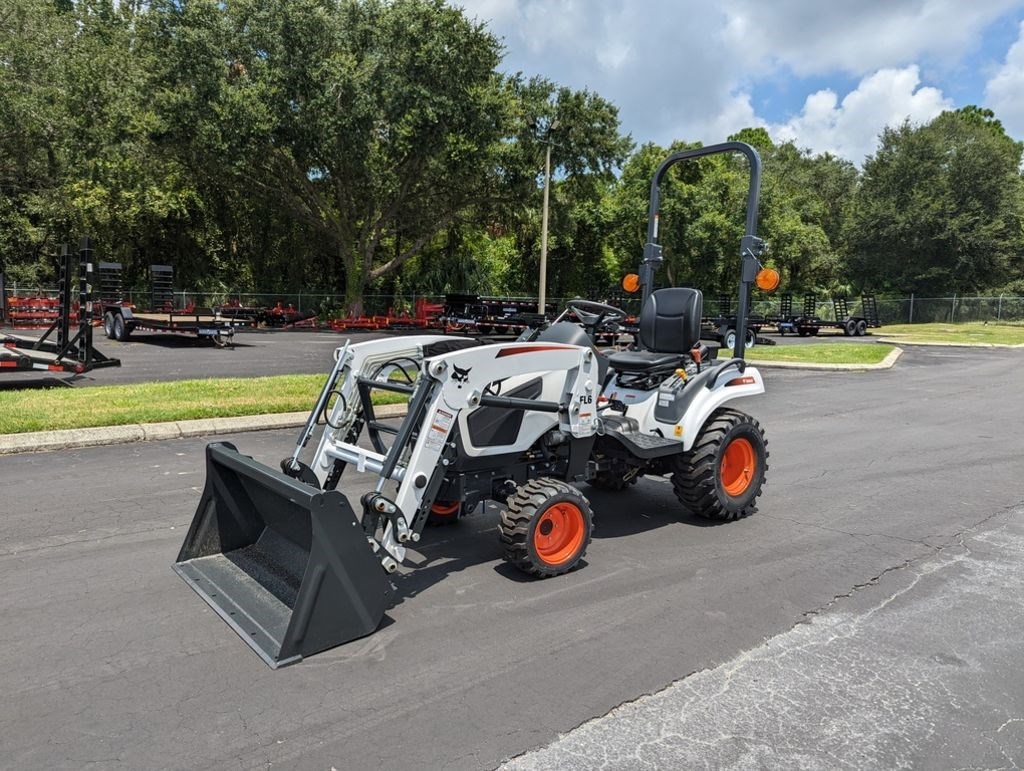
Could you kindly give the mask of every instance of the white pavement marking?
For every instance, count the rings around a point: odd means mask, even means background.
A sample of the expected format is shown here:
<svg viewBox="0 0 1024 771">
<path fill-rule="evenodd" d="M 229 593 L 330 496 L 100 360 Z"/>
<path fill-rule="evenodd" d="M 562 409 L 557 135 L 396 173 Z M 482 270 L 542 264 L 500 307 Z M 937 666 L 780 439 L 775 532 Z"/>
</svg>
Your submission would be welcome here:
<svg viewBox="0 0 1024 771">
<path fill-rule="evenodd" d="M 1021 627 L 1024 622 L 1024 509 L 1017 508 L 1002 527 L 965 537 L 923 560 L 902 566 L 850 595 L 857 609 L 840 600 L 831 609 L 718 667 L 693 674 L 659 692 L 631 702 L 564 735 L 545 748 L 512 759 L 501 768 L 519 771 L 543 769 L 732 768 L 786 768 L 995 767 L 1020 768 L 1024 762 L 1024 675 L 1020 675 Z"/>
</svg>

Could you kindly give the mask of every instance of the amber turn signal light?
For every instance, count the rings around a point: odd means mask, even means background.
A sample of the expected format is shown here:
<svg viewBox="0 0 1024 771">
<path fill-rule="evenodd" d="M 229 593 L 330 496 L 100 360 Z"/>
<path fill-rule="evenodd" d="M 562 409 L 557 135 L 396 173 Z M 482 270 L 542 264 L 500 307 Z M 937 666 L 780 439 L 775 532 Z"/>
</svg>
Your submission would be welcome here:
<svg viewBox="0 0 1024 771">
<path fill-rule="evenodd" d="M 636 293 L 640 288 L 640 278 L 638 274 L 634 273 L 631 273 L 624 276 L 621 281 L 621 285 L 624 291 L 628 293 Z"/>
<path fill-rule="evenodd" d="M 758 273 L 755 280 L 757 287 L 763 291 L 770 292 L 775 290 L 780 285 L 780 276 L 779 272 L 771 268 L 762 268 Z"/>
</svg>

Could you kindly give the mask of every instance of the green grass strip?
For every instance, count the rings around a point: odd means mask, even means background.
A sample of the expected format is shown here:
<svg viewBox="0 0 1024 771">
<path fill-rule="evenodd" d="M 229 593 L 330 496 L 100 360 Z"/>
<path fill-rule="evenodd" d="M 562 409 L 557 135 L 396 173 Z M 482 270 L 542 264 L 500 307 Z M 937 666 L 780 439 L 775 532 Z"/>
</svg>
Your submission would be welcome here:
<svg viewBox="0 0 1024 771">
<path fill-rule="evenodd" d="M 778 362 L 792 362 L 818 364 L 876 364 L 881 362 L 894 350 L 894 346 L 875 343 L 817 343 L 811 344 L 765 346 L 759 345 L 746 351 L 746 358 L 751 361 Z"/>
<path fill-rule="evenodd" d="M 287 375 L 286 376 L 192 380 L 78 388 L 0 390 L 0 434 L 212 418 L 310 411 L 326 379 L 326 375 Z M 399 403 L 405 400 L 400 394 L 376 392 L 373 401 L 378 404 Z"/>
<path fill-rule="evenodd" d="M 1024 325 L 973 322 L 960 324 L 938 323 L 895 325 L 887 325 L 872 333 L 878 335 L 896 337 L 912 342 L 957 343 L 981 343 L 1011 345 L 1024 344 Z"/>
</svg>

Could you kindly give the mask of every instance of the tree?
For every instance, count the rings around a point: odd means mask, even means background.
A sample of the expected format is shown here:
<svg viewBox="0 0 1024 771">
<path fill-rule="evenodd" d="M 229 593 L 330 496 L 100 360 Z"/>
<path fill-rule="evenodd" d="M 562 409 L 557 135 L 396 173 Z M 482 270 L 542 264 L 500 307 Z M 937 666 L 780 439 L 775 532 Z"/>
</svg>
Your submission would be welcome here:
<svg viewBox="0 0 1024 771">
<path fill-rule="evenodd" d="M 706 295 L 732 292 L 738 279 L 739 243 L 744 231 L 749 172 L 745 159 L 728 155 L 716 155 L 676 164 L 670 168 L 660 186 L 660 221 L 659 240 L 663 248 L 663 281 L 671 285 L 699 287 Z M 636 270 L 646 238 L 650 185 L 657 168 L 670 154 L 701 146 L 693 143 L 676 142 L 666 150 L 654 144 L 645 145 L 627 161 L 611 203 L 614 232 L 610 243 L 622 269 Z"/>
<path fill-rule="evenodd" d="M 605 261 L 604 242 L 609 228 L 602 201 L 632 146 L 632 141 L 619 133 L 618 108 L 598 95 L 587 90 L 575 91 L 538 76 L 527 80 L 517 74 L 506 82 L 514 107 L 501 148 L 498 176 L 505 190 L 494 198 L 494 220 L 515 234 L 521 256 L 517 279 L 524 292 L 536 293 L 540 249 L 542 188 L 545 155 L 550 143 L 551 181 L 548 254 L 548 296 L 582 294 L 608 283 L 615 268 Z"/>
<path fill-rule="evenodd" d="M 767 258 L 782 274 L 783 284 L 788 291 L 834 291 L 843 281 L 842 226 L 856 188 L 857 173 L 852 164 L 829 154 L 816 155 L 797 149 L 793 143 L 789 142 L 765 150 L 761 213 L 761 231 L 769 246 Z"/>
<path fill-rule="evenodd" d="M 17 280 L 37 282 L 48 269 L 44 255 L 53 252 L 54 240 L 50 220 L 60 182 L 61 160 L 61 62 L 53 55 L 65 47 L 74 34 L 73 20 L 50 4 L 30 0 L 12 0 L 0 10 L 0 261 L 5 261 L 10 274 Z"/>
<path fill-rule="evenodd" d="M 344 282 L 348 305 L 358 313 L 364 291 L 371 283 L 391 274 L 439 238 L 486 196 L 493 181 L 490 174 L 508 105 L 494 70 L 499 60 L 499 43 L 483 27 L 438 0 L 299 0 L 284 5 L 260 0 L 243 0 L 223 8 L 231 37 L 224 41 L 230 66 L 224 66 L 226 83 L 210 94 L 216 112 L 240 116 L 239 134 L 245 142 L 240 160 L 231 166 L 240 180 L 307 230 L 317 255 L 325 261 L 324 277 Z M 205 20 L 187 7 L 173 18 L 172 39 L 189 40 L 193 27 L 205 28 Z"/>
<path fill-rule="evenodd" d="M 866 161 L 861 184 L 849 222 L 850 264 L 858 280 L 892 290 L 922 294 L 977 291 L 1003 284 L 1024 251 L 1024 200 L 1020 170 L 1022 145 L 1007 137 L 990 112 L 966 107 L 954 112 L 944 112 L 924 127 L 907 124 L 883 130 L 878 151 Z"/>
</svg>

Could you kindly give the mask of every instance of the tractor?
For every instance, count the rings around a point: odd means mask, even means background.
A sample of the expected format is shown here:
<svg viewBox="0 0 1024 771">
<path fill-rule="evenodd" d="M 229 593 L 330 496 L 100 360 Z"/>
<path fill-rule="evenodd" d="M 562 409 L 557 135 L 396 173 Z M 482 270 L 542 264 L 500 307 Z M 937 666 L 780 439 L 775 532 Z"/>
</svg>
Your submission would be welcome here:
<svg viewBox="0 0 1024 771">
<path fill-rule="evenodd" d="M 623 491 L 645 475 L 667 476 L 684 509 L 715 520 L 735 520 L 754 512 L 768 466 L 767 444 L 760 423 L 731 403 L 765 391 L 762 375 L 743 360 L 746 313 L 752 283 L 764 284 L 759 258 L 765 245 L 756 235 L 761 160 L 752 146 L 733 142 L 672 154 L 659 166 L 651 185 L 647 240 L 640 269 L 625 280 L 643 292 L 632 349 L 603 353 L 593 340 L 623 320 L 624 311 L 603 303 L 574 299 L 555 321 L 526 331 L 516 340 L 485 345 L 478 339 L 436 335 L 394 337 L 340 346 L 326 382 L 292 451 L 277 470 L 261 465 L 223 441 L 206 446 L 207 484 L 173 569 L 274 669 L 376 631 L 392 598 L 391 579 L 428 525 L 456 521 L 489 501 L 500 506 L 498 529 L 505 560 L 530 576 L 545 580 L 579 567 L 595 527 L 590 503 L 578 485 Z M 658 240 L 660 184 L 672 165 L 717 153 L 741 153 L 750 167 L 745 234 L 742 238 L 736 347 L 728 358 L 700 341 L 703 293 L 690 287 L 653 289 L 655 273 L 663 258 Z M 406 416 L 398 423 L 377 416 L 371 394 L 385 390 L 409 398 Z M 352 474 L 369 474 L 373 487 L 354 504 L 342 491 Z M 324 426 L 309 464 L 299 460 L 321 421 Z"/>
</svg>

